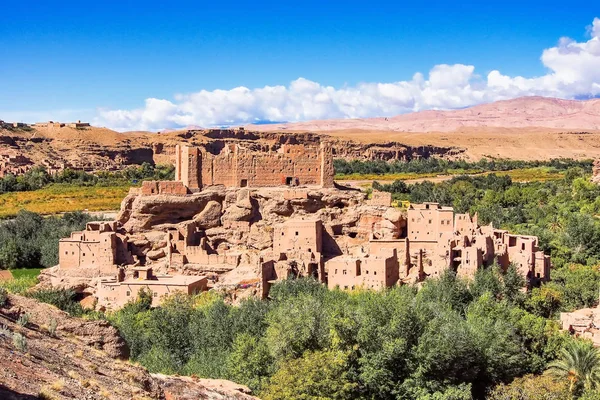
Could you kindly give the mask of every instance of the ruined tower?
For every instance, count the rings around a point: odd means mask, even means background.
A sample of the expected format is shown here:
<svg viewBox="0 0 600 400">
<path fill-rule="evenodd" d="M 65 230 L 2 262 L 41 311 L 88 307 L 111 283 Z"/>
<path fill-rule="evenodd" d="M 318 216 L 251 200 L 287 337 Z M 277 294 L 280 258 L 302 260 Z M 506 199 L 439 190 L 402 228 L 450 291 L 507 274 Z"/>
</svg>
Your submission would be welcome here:
<svg viewBox="0 0 600 400">
<path fill-rule="evenodd" d="M 284 144 L 278 150 L 262 151 L 255 151 L 233 143 L 225 146 L 219 154 L 212 154 L 202 150 L 198 147 L 193 147 L 182 144 L 176 146 L 176 173 L 175 180 L 182 182 L 192 193 L 201 190 L 203 186 L 218 185 L 223 185 L 227 187 L 263 187 L 313 185 L 328 188 L 334 187 L 334 171 L 332 146 L 328 143 L 322 143 L 318 146 L 309 146 L 294 144 Z"/>
<path fill-rule="evenodd" d="M 176 160 L 175 164 L 176 168 L 175 176 L 175 180 L 183 182 L 185 186 L 192 191 L 196 191 L 202 189 L 202 181 L 201 177 L 202 163 L 201 154 L 198 147 L 192 147 L 185 145 L 176 145 Z"/>
</svg>

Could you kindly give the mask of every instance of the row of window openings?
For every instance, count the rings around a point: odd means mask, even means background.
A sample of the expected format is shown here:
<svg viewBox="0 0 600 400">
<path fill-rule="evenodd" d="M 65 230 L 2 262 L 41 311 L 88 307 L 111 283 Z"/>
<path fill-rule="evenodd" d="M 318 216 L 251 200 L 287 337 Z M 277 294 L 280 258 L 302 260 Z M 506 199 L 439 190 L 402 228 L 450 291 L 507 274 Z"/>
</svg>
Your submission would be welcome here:
<svg viewBox="0 0 600 400">
<path fill-rule="evenodd" d="M 343 271 L 342 269 L 342 274 L 345 275 L 347 275 L 347 271 L 345 268 Z M 335 269 L 335 274 L 338 274 L 338 269 Z M 369 271 L 367 270 L 365 270 L 365 274 L 369 274 Z M 373 275 L 377 275 L 377 272 L 375 271 L 373 271 Z"/>
<path fill-rule="evenodd" d="M 451 220 L 441 220 L 441 225 L 449 225 L 451 224 Z M 428 221 L 428 224 L 432 224 L 433 221 L 430 218 Z M 419 218 L 417 218 L 416 222 L 421 222 L 421 219 Z M 411 222 L 415 222 L 415 218 L 413 218 L 412 217 Z"/>
</svg>

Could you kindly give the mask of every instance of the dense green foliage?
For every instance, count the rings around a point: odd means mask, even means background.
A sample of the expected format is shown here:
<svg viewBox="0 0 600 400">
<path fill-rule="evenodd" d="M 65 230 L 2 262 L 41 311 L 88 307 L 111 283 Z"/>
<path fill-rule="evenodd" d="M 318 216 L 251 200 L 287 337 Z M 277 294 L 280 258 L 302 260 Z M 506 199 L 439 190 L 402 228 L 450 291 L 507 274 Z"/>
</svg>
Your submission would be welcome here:
<svg viewBox="0 0 600 400">
<path fill-rule="evenodd" d="M 420 292 L 408 286 L 380 292 L 364 291 L 350 292 L 332 291 L 313 280 L 286 281 L 274 286 L 271 301 L 244 300 L 239 307 L 227 305 L 218 295 L 209 292 L 196 297 L 177 295 L 167 298 L 161 307 L 150 310 L 149 302 L 141 300 L 109 315 L 110 321 L 118 327 L 131 347 L 133 359 L 155 372 L 190 374 L 207 377 L 231 379 L 250 386 L 266 399 L 302 398 L 309 399 L 325 398 L 338 399 L 364 398 L 393 399 L 460 399 L 481 398 L 495 385 L 525 374 L 542 372 L 549 361 L 555 358 L 565 338 L 558 330 L 558 324 L 529 312 L 522 307 L 523 296 L 508 276 L 484 269 L 471 284 L 448 273 L 440 278 L 427 281 Z"/>
<path fill-rule="evenodd" d="M 21 211 L 13 220 L 2 222 L 0 226 L 0 269 L 31 268 L 41 268 L 55 266 L 58 262 L 58 243 L 60 238 L 68 237 L 72 231 L 82 230 L 91 219 L 88 214 L 80 213 L 67 213 L 60 217 L 49 217 L 45 218 L 38 214 L 25 211 Z"/>
<path fill-rule="evenodd" d="M 16 176 L 9 174 L 0 179 L 0 193 L 37 190 L 53 183 L 77 185 L 78 186 L 111 186 L 130 183 L 148 179 L 155 180 L 170 180 L 174 179 L 174 167 L 171 165 L 160 165 L 154 166 L 146 162 L 139 166 L 130 166 L 119 171 L 103 171 L 93 174 L 78 170 L 66 169 L 54 175 L 48 174 L 44 167 L 34 167 L 26 173 L 20 176 Z"/>
<path fill-rule="evenodd" d="M 35 299 L 41 302 L 51 304 L 73 316 L 83 316 L 84 311 L 80 303 L 76 301 L 76 294 L 74 290 L 56 289 L 39 289 L 27 292 L 26 295 Z"/>
<path fill-rule="evenodd" d="M 336 174 L 344 175 L 357 174 L 383 174 L 406 173 L 435 173 L 442 174 L 455 173 L 459 171 L 474 173 L 488 171 L 505 171 L 524 168 L 545 167 L 550 167 L 562 172 L 570 168 L 579 167 L 591 173 L 592 160 L 555 159 L 548 161 L 526 161 L 502 159 L 498 160 L 491 160 L 483 159 L 477 162 L 469 162 L 465 160 L 452 161 L 435 158 L 424 158 L 422 159 L 414 159 L 407 162 L 401 161 L 387 162 L 379 160 L 371 161 L 358 161 L 360 160 L 347 161 L 340 159 L 334 160 L 334 166 Z"/>
</svg>

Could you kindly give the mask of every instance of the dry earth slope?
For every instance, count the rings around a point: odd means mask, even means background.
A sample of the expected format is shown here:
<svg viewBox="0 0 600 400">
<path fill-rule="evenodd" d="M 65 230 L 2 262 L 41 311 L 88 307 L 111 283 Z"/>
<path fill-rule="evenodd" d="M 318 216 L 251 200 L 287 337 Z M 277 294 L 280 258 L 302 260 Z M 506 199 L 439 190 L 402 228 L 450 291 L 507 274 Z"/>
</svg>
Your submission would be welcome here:
<svg viewBox="0 0 600 400">
<path fill-rule="evenodd" d="M 132 364 L 124 360 L 128 355 L 127 345 L 118 334 L 117 330 L 104 321 L 88 321 L 72 317 L 52 306 L 24 297 L 10 295 L 7 304 L 0 309 L 0 400 L 63 399 L 91 400 L 100 399 L 147 399 L 181 400 L 212 399 L 217 400 L 232 399 L 247 400 L 258 399 L 248 394 L 250 389 L 229 381 L 176 377 L 148 373 L 144 368 Z M 28 314 L 28 323 L 24 326 L 17 322 L 20 316 Z M 53 323 L 56 323 L 56 333 L 51 335 Z"/>
</svg>

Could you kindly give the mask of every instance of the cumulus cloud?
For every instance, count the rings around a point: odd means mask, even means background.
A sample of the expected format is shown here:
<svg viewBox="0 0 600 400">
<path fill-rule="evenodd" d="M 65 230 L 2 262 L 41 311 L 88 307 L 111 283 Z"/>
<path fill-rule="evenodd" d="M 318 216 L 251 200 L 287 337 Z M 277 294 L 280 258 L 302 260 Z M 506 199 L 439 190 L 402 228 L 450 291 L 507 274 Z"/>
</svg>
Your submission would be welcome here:
<svg viewBox="0 0 600 400">
<path fill-rule="evenodd" d="M 561 38 L 556 46 L 544 50 L 540 59 L 548 71 L 545 75 L 537 77 L 507 76 L 496 70 L 489 72 L 485 78 L 475 73 L 475 66 L 459 64 L 434 66 L 426 77 L 421 73 L 417 73 L 409 80 L 387 83 L 362 83 L 355 86 L 336 88 L 303 78 L 296 79 L 287 86 L 268 86 L 253 89 L 239 87 L 228 90 L 201 91 L 187 94 L 178 94 L 171 100 L 150 98 L 146 100 L 143 107 L 131 110 L 99 110 L 95 123 L 120 130 L 155 130 L 196 125 L 205 127 L 235 125 L 268 121 L 286 121 L 291 122 L 318 119 L 388 116 L 429 109 L 455 109 L 486 102 L 525 96 L 538 95 L 565 98 L 595 97 L 600 95 L 600 18 L 595 18 L 588 30 L 591 37 L 587 41 L 577 42 L 568 38 Z"/>
</svg>

